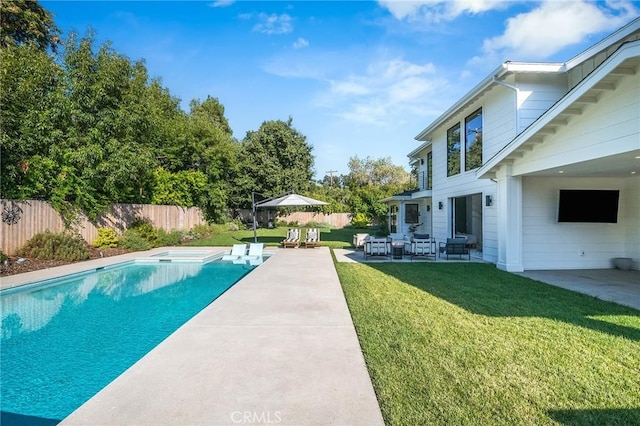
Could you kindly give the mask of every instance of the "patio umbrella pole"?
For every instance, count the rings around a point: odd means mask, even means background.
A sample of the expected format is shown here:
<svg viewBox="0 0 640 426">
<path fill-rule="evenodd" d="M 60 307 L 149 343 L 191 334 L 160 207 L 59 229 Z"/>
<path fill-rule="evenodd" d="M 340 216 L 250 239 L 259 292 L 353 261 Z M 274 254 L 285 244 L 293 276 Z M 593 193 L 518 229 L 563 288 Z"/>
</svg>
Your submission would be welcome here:
<svg viewBox="0 0 640 426">
<path fill-rule="evenodd" d="M 252 211 L 253 225 L 254 239 L 254 243 L 257 243 L 257 225 L 256 210 L 255 197 L 255 193 L 256 192 L 252 191 Z"/>
</svg>

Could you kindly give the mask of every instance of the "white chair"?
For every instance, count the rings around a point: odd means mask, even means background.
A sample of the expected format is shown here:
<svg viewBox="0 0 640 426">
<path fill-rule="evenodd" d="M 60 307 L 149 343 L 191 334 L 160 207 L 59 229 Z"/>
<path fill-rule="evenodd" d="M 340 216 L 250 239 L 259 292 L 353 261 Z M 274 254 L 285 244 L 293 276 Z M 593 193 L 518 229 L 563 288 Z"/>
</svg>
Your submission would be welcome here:
<svg viewBox="0 0 640 426">
<path fill-rule="evenodd" d="M 358 233 L 353 235 L 353 245 L 356 251 L 359 248 L 364 248 L 365 243 L 370 234 L 367 233 Z"/>
<path fill-rule="evenodd" d="M 436 255 L 436 244 L 435 239 L 431 238 L 421 238 L 419 239 L 413 239 L 411 246 L 411 259 L 417 256 L 432 257 L 435 259 Z"/>
<path fill-rule="evenodd" d="M 247 255 L 243 256 L 242 255 L 242 259 L 247 260 L 254 260 L 261 259 L 263 254 L 264 243 L 251 243 L 249 247 L 249 251 Z"/>
<path fill-rule="evenodd" d="M 389 256 L 391 253 L 391 245 L 390 241 L 386 238 L 369 238 L 365 243 L 365 251 L 364 249 L 365 260 L 369 256 Z"/>
<path fill-rule="evenodd" d="M 317 228 L 312 228 L 307 230 L 306 234 L 306 238 L 304 243 L 306 248 L 312 248 L 320 245 L 320 234 Z"/>
<path fill-rule="evenodd" d="M 232 260 L 236 260 L 240 258 L 246 254 L 246 244 L 234 244 L 232 247 L 231 253 L 229 254 L 223 255 L 222 260 L 228 261 Z"/>
</svg>

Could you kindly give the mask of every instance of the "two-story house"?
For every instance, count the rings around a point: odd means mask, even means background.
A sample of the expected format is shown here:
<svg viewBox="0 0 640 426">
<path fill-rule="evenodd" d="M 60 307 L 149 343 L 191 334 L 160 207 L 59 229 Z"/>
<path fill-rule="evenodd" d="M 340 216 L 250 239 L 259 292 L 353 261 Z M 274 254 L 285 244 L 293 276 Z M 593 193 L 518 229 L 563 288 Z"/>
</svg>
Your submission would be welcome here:
<svg viewBox="0 0 640 426">
<path fill-rule="evenodd" d="M 640 257 L 640 22 L 638 18 L 566 63 L 539 63 L 505 62 L 415 137 L 421 144 L 407 155 L 418 170 L 418 189 L 388 198 L 391 231 L 408 234 L 412 231 L 430 234 L 440 241 L 458 234 L 465 234 L 473 244 L 473 255 L 509 271 L 545 269 L 572 269 L 609 268 L 613 257 L 629 257 L 634 259 L 633 267 L 638 270 Z"/>
</svg>

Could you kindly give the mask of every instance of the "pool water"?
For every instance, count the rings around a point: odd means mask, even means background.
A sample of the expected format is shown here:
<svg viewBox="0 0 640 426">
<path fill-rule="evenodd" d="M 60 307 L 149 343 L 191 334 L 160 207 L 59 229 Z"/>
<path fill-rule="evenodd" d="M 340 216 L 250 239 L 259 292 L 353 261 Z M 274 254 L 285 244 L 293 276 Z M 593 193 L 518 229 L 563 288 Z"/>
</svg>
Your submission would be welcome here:
<svg viewBox="0 0 640 426">
<path fill-rule="evenodd" d="M 250 271 L 252 266 L 222 262 L 200 263 L 156 263 L 133 263 L 47 282 L 30 288 L 9 290 L 1 292 L 2 338 L 0 349 L 1 376 L 0 403 L 2 411 L 1 424 L 56 424 L 89 399 Z"/>
</svg>

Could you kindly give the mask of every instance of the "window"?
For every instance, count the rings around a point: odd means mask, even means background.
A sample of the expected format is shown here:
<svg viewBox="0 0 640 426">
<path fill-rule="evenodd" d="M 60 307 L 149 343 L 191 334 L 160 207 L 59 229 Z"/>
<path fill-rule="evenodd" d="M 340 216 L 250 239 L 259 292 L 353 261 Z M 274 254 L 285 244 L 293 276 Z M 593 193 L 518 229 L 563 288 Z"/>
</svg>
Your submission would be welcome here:
<svg viewBox="0 0 640 426">
<path fill-rule="evenodd" d="M 418 204 L 405 204 L 405 223 L 418 223 Z"/>
<path fill-rule="evenodd" d="M 432 156 L 432 152 L 427 153 L 427 186 L 426 188 L 430 190 L 432 189 L 432 174 L 433 176 L 432 169 L 433 160 Z"/>
<path fill-rule="evenodd" d="M 460 164 L 461 160 L 460 149 L 460 122 L 447 131 L 447 176 L 452 176 L 460 173 L 461 169 Z"/>
<path fill-rule="evenodd" d="M 482 166 L 482 109 L 480 108 L 465 119 L 465 171 L 473 170 Z"/>
</svg>

